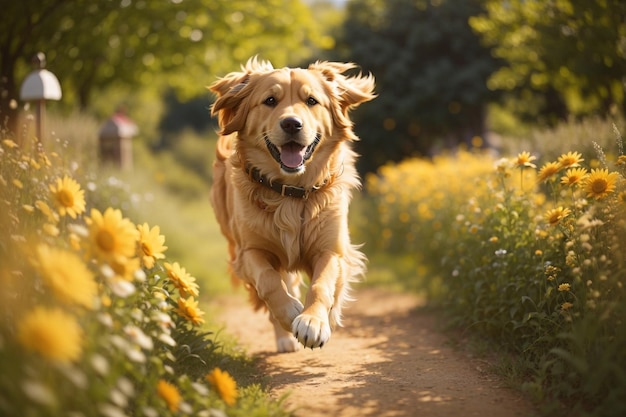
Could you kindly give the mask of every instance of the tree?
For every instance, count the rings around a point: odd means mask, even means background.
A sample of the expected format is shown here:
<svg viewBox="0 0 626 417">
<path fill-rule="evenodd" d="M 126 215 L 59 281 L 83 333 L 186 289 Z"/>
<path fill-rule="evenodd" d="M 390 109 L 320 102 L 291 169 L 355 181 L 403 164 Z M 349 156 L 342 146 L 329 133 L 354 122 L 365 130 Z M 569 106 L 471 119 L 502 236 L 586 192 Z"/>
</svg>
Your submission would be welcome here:
<svg viewBox="0 0 626 417">
<path fill-rule="evenodd" d="M 486 0 L 486 13 L 470 18 L 470 25 L 506 64 L 492 75 L 488 81 L 490 88 L 504 91 L 512 98 L 513 110 L 520 116 L 529 120 L 542 120 L 548 123 L 553 123 L 570 115 L 583 115 L 592 113 L 607 114 L 615 107 L 625 111 L 624 86 L 626 78 L 626 2 L 619 0 L 509 0 L 505 2 L 498 0 Z"/>
<path fill-rule="evenodd" d="M 303 60 L 317 48 L 324 48 L 325 42 L 320 26 L 311 18 L 309 9 L 299 0 L 181 0 L 160 1 L 112 0 L 94 2 L 89 0 L 24 0 L 17 2 L 4 2 L 0 20 L 0 77 L 0 115 L 13 130 L 17 107 L 19 83 L 30 70 L 28 62 L 38 50 L 46 53 L 49 68 L 59 77 L 64 93 L 64 103 L 87 108 L 98 92 L 113 86 L 123 86 L 131 92 L 141 88 L 172 88 L 185 97 L 197 95 L 219 75 L 236 68 L 255 53 L 279 66 Z M 287 9 L 288 13 L 275 13 Z"/>
<path fill-rule="evenodd" d="M 363 156 L 361 169 L 372 170 L 389 159 L 398 160 L 413 154 L 428 154 L 436 144 L 452 145 L 462 142 L 469 142 L 477 136 L 483 136 L 485 103 L 495 97 L 486 87 L 486 79 L 497 67 L 497 63 L 469 27 L 468 18 L 482 11 L 479 1 L 465 0 L 354 0 L 348 4 L 347 16 L 339 49 L 345 59 L 352 60 L 375 75 L 379 97 L 357 114 L 356 129 L 363 139 L 359 149 Z"/>
</svg>

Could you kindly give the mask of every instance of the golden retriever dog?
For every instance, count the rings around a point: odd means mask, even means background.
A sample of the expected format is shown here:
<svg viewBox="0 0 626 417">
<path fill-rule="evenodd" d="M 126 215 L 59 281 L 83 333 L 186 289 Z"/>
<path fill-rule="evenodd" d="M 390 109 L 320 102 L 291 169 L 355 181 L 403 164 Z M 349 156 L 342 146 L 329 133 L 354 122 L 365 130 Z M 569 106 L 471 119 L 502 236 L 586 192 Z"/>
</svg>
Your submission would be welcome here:
<svg viewBox="0 0 626 417">
<path fill-rule="evenodd" d="M 352 191 L 361 185 L 354 165 L 356 156 L 350 144 L 356 140 L 348 114 L 350 109 L 375 97 L 373 76 L 343 74 L 355 66 L 349 63 L 317 62 L 305 69 L 297 68 L 274 69 L 270 63 L 253 57 L 239 71 L 228 74 L 208 87 L 217 97 L 210 112 L 218 117 L 220 129 L 214 166 L 214 182 L 211 192 L 211 201 L 222 232 L 228 240 L 231 276 L 245 282 L 256 308 L 267 307 L 274 327 L 278 352 L 290 352 L 299 349 L 299 343 L 312 349 L 327 343 L 335 326 L 341 326 L 342 305 L 350 298 L 350 285 L 365 273 L 365 257 L 350 241 L 347 216 Z M 300 299 L 301 271 L 309 276 L 310 284 L 303 304 Z"/>
</svg>

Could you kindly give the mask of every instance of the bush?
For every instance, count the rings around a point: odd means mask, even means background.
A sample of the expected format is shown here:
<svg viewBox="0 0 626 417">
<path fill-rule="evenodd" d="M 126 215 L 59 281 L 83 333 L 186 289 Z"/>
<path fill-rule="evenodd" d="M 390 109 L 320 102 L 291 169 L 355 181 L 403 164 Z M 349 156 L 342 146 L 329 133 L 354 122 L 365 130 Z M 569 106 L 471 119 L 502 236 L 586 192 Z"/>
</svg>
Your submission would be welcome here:
<svg viewBox="0 0 626 417">
<path fill-rule="evenodd" d="M 89 416 L 163 416 L 183 414 L 213 416 L 228 414 L 234 416 L 286 415 L 279 402 L 269 401 L 258 385 L 239 386 L 229 372 L 219 369 L 234 363 L 209 333 L 201 329 L 206 317 L 198 305 L 199 287 L 195 278 L 177 262 L 165 258 L 165 239 L 158 226 L 131 222 L 118 207 L 95 208 L 86 196 L 78 165 L 68 170 L 55 152 L 45 154 L 35 146 L 32 157 L 22 152 L 13 141 L 6 139 L 0 143 L 0 276 L 0 365 L 0 413 L 4 416 L 74 415 Z M 90 195 L 98 195 L 99 183 L 89 183 Z"/>
<path fill-rule="evenodd" d="M 619 139 L 617 156 L 608 156 L 596 145 L 597 159 L 590 159 L 577 152 L 567 152 L 537 168 L 535 156 L 523 151 L 517 157 L 497 159 L 486 154 L 461 151 L 457 155 L 440 156 L 431 161 L 412 159 L 396 165 L 385 166 L 375 175 L 367 176 L 366 187 L 370 199 L 369 240 L 377 243 L 370 251 L 393 251 L 405 259 L 409 254 L 424 271 L 418 279 L 425 281 L 424 274 L 437 282 L 426 287 L 432 299 L 449 313 L 453 323 L 517 354 L 528 375 L 526 387 L 549 407 L 555 407 L 551 400 L 558 400 L 560 405 L 553 410 L 561 415 L 564 407 L 578 415 L 623 415 L 626 411 L 623 394 L 626 390 L 626 315 L 623 282 L 626 275 L 626 157 Z"/>
</svg>

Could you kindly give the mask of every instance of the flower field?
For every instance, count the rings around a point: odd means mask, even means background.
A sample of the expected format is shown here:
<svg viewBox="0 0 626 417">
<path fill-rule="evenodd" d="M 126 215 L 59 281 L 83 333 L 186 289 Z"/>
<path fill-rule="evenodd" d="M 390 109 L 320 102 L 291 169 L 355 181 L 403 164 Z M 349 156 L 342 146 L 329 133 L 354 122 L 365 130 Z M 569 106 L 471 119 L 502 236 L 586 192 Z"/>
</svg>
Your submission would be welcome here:
<svg viewBox="0 0 626 417">
<path fill-rule="evenodd" d="M 0 142 L 0 301 L 0 416 L 32 416 L 55 415 L 122 417 L 184 415 L 211 416 L 243 416 L 286 415 L 279 402 L 269 400 L 261 387 L 255 384 L 238 384 L 229 368 L 237 363 L 203 326 L 206 316 L 199 306 L 200 292 L 196 279 L 178 262 L 167 259 L 167 242 L 158 225 L 134 224 L 120 209 L 108 206 L 97 207 L 99 184 L 84 178 L 55 152 L 23 151 L 9 138 Z"/>
<path fill-rule="evenodd" d="M 444 309 L 453 324 L 503 350 L 513 359 L 510 370 L 523 378 L 525 389 L 537 399 L 546 415 L 582 415 L 611 416 L 626 415 L 626 300 L 624 296 L 626 276 L 626 161 L 621 136 L 616 133 L 605 150 L 596 144 L 592 150 L 564 149 L 552 159 L 540 160 L 532 149 L 502 158 L 478 152 L 466 151 L 436 157 L 432 160 L 410 159 L 398 164 L 388 165 L 366 178 L 366 237 L 369 253 L 392 253 L 407 270 L 406 281 L 417 280 L 433 301 Z"/>
</svg>

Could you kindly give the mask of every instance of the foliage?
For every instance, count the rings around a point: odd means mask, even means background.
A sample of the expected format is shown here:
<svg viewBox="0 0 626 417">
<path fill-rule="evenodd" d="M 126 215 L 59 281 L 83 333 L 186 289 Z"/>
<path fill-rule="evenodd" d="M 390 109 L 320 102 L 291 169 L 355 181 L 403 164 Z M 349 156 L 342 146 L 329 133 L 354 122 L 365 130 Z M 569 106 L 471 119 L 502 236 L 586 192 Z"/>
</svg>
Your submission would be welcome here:
<svg viewBox="0 0 626 417">
<path fill-rule="evenodd" d="M 109 207 L 101 211 L 92 205 L 77 166 L 64 167 L 57 152 L 45 153 L 35 146 L 31 157 L 8 138 L 0 142 L 0 226 L 3 231 L 0 241 L 0 280 L 3 290 L 0 296 L 0 361 L 3 372 L 0 376 L 0 411 L 5 416 L 28 416 L 72 414 L 87 416 L 163 416 L 183 414 L 214 416 L 249 416 L 286 415 L 279 402 L 269 401 L 259 385 L 239 386 L 228 372 L 215 369 L 233 364 L 211 333 L 200 330 L 205 317 L 197 302 L 200 293 L 195 278 L 176 262 L 171 263 L 165 258 L 166 242 L 158 226 L 132 223 L 120 210 Z M 89 190 L 93 195 L 99 192 L 100 184 L 90 182 Z"/>
<path fill-rule="evenodd" d="M 469 144 L 475 136 L 483 137 L 484 103 L 496 97 L 486 87 L 487 77 L 498 68 L 488 49 L 481 46 L 479 40 L 467 23 L 469 17 L 477 14 L 482 10 L 479 1 L 467 1 L 359 0 L 348 3 L 345 23 L 339 46 L 339 58 L 357 63 L 366 71 L 372 72 L 376 76 L 378 98 L 356 114 L 356 130 L 362 139 L 358 150 L 362 154 L 361 165 L 365 171 L 373 170 L 388 160 L 397 161 L 411 154 L 428 154 L 433 146 L 454 146 L 457 140 Z"/>
<path fill-rule="evenodd" d="M 211 74 L 223 74 L 237 67 L 252 55 L 259 54 L 279 66 L 302 60 L 320 49 L 333 47 L 333 39 L 322 33 L 322 27 L 312 18 L 310 9 L 300 0 L 270 0 L 262 2 L 251 0 L 184 0 L 149 2 L 139 0 L 95 2 L 84 0 L 29 0 L 5 3 L 0 19 L 3 29 L 0 33 L 0 88 L 3 92 L 0 98 L 0 115 L 14 119 L 18 107 L 10 103 L 18 101 L 19 82 L 30 70 L 29 60 L 38 51 L 46 52 L 49 68 L 60 80 L 66 105 L 78 103 L 84 109 L 105 89 L 115 86 L 123 86 L 127 93 L 143 88 L 174 88 L 182 97 L 194 96 L 214 79 Z M 13 131 L 16 125 L 10 122 L 9 129 Z M 290 13 L 275 13 L 286 9 Z"/>
<path fill-rule="evenodd" d="M 526 372 L 526 389 L 542 400 L 547 414 L 599 415 L 612 416 L 623 415 L 626 409 L 623 393 L 626 389 L 626 362 L 623 353 L 626 346 L 626 302 L 623 285 L 626 274 L 626 157 L 620 137 L 616 152 L 606 154 L 598 144 L 595 157 L 569 151 L 541 164 L 531 152 L 520 152 L 517 157 L 496 159 L 483 153 L 460 151 L 456 155 L 440 156 L 431 161 L 411 159 L 396 165 L 389 164 L 367 177 L 367 191 L 371 201 L 368 225 L 376 250 L 399 253 L 402 261 L 411 255 L 415 261 L 415 270 L 436 281 L 429 293 L 449 314 L 453 323 L 518 355 L 520 364 Z M 615 149 L 615 139 L 612 133 L 604 142 Z"/>
<path fill-rule="evenodd" d="M 516 98 L 511 104 L 517 114 L 535 122 L 539 119 L 551 123 L 570 114 L 578 115 L 595 113 L 608 114 L 615 105 L 622 111 L 626 108 L 623 85 L 623 75 L 626 71 L 626 50 L 623 45 L 626 38 L 626 4 L 620 0 L 561 0 L 557 1 L 527 0 L 502 1 L 488 0 L 486 4 L 486 13 L 470 18 L 470 25 L 479 33 L 486 44 L 492 47 L 495 55 L 508 63 L 495 72 L 488 81 L 489 89 L 507 91 L 510 98 Z"/>
</svg>

